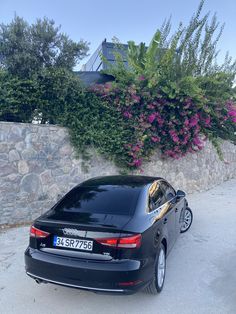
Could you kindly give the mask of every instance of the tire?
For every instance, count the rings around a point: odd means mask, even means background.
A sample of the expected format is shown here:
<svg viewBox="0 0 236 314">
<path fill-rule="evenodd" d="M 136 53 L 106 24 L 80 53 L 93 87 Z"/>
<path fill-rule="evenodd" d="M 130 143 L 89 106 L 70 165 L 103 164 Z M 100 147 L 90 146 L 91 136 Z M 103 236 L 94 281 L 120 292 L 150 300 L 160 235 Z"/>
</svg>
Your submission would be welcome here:
<svg viewBox="0 0 236 314">
<path fill-rule="evenodd" d="M 193 215 L 192 210 L 188 207 L 187 206 L 184 212 L 183 224 L 182 224 L 181 228 L 180 233 L 186 233 L 184 232 L 188 231 L 192 224 L 193 219 Z"/>
<path fill-rule="evenodd" d="M 155 265 L 155 268 L 154 277 L 147 287 L 146 288 L 146 292 L 149 294 L 155 295 L 161 292 L 163 288 L 165 279 L 166 267 L 166 255 L 165 248 L 163 244 L 162 243 L 158 249 Z"/>
</svg>

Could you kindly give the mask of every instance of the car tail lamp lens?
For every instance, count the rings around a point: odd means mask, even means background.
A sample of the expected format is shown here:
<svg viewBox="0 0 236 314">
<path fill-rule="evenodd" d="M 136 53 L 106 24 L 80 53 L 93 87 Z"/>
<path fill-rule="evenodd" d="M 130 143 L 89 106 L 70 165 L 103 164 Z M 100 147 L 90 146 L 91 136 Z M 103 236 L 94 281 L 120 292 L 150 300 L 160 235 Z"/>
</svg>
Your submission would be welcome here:
<svg viewBox="0 0 236 314">
<path fill-rule="evenodd" d="M 50 233 L 43 231 L 33 226 L 31 226 L 30 231 L 30 237 L 39 238 L 47 238 L 45 237 L 49 236 Z"/>
<path fill-rule="evenodd" d="M 118 247 L 123 248 L 136 248 L 140 247 L 141 243 L 141 234 L 139 234 L 134 236 L 128 237 L 120 238 L 118 243 Z"/>
<path fill-rule="evenodd" d="M 127 237 L 115 238 L 106 238 L 96 239 L 96 241 L 104 245 L 120 248 L 139 248 L 141 244 L 141 234 L 137 234 L 137 235 Z"/>
<path fill-rule="evenodd" d="M 118 238 L 103 238 L 101 239 L 96 239 L 96 241 L 104 245 L 116 247 L 117 246 Z"/>
</svg>

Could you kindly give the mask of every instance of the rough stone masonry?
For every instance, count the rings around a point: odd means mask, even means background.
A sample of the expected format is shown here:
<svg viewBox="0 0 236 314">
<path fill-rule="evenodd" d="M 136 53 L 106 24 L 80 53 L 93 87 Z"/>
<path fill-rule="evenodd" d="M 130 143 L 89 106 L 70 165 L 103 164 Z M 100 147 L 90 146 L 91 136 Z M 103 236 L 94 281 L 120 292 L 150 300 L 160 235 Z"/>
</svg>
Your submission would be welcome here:
<svg viewBox="0 0 236 314">
<path fill-rule="evenodd" d="M 39 125 L 20 123 L 0 122 L 0 224 L 9 224 L 29 222 L 52 206 L 54 202 L 74 186 L 88 178 L 102 175 L 119 174 L 119 170 L 112 162 L 105 159 L 94 150 L 90 150 L 91 159 L 85 161 L 76 157 L 73 148 L 70 144 L 68 132 L 65 128 L 49 125 Z M 236 177 L 236 146 L 224 140 L 221 145 L 224 161 L 220 160 L 215 149 L 210 142 L 206 142 L 206 146 L 201 152 L 190 154 L 180 160 L 162 159 L 159 152 L 155 153 L 143 167 L 141 174 L 165 177 L 176 188 L 182 189 L 189 193 L 196 191 L 206 190 L 226 180 Z M 84 162 L 87 168 L 85 171 Z"/>
</svg>

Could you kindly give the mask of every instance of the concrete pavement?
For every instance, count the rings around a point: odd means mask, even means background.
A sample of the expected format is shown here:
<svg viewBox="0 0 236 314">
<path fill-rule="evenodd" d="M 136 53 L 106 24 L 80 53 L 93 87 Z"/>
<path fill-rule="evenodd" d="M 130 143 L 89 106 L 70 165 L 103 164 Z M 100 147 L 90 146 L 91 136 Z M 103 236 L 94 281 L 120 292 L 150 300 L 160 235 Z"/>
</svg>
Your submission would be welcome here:
<svg viewBox="0 0 236 314">
<path fill-rule="evenodd" d="M 32 279 L 25 275 L 24 268 L 24 250 L 28 243 L 28 235 L 29 227 L 21 227 L 8 230 L 0 233 L 0 314 L 14 313 L 55 314 L 92 313 L 101 314 L 110 313 L 121 313 L 190 314 L 227 314 L 236 313 L 236 180 L 231 180 L 206 192 L 193 194 L 188 197 L 189 203 L 194 213 L 194 221 L 190 230 L 185 234 L 181 234 L 167 260 L 167 270 L 165 286 L 161 294 L 156 296 L 151 296 L 142 292 L 129 296 L 99 295 L 94 293 L 48 284 L 37 285 Z"/>
</svg>

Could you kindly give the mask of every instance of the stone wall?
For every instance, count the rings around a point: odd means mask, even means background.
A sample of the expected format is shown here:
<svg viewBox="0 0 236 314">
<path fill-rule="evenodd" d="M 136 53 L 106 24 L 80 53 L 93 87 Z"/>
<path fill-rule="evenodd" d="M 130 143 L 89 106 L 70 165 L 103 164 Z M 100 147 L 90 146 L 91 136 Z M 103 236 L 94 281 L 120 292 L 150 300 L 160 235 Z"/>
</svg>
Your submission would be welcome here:
<svg viewBox="0 0 236 314">
<path fill-rule="evenodd" d="M 9 224 L 29 222 L 52 206 L 58 198 L 80 182 L 88 178 L 101 175 L 118 174 L 119 170 L 113 163 L 105 159 L 92 150 L 90 160 L 84 161 L 80 158 L 76 159 L 74 151 L 69 142 L 69 137 L 66 129 L 57 126 L 24 124 L 18 123 L 0 122 L 0 224 Z M 160 176 L 164 177 L 172 183 L 175 188 L 180 188 L 189 193 L 210 188 L 230 178 L 236 177 L 236 146 L 226 141 L 221 145 L 225 160 L 221 162 L 214 148 L 208 141 L 204 150 L 198 153 L 189 155 L 179 160 L 168 159 L 162 160 L 158 151 L 153 155 L 150 161 L 143 166 L 143 174 Z M 85 171 L 84 162 L 87 168 Z"/>
</svg>

